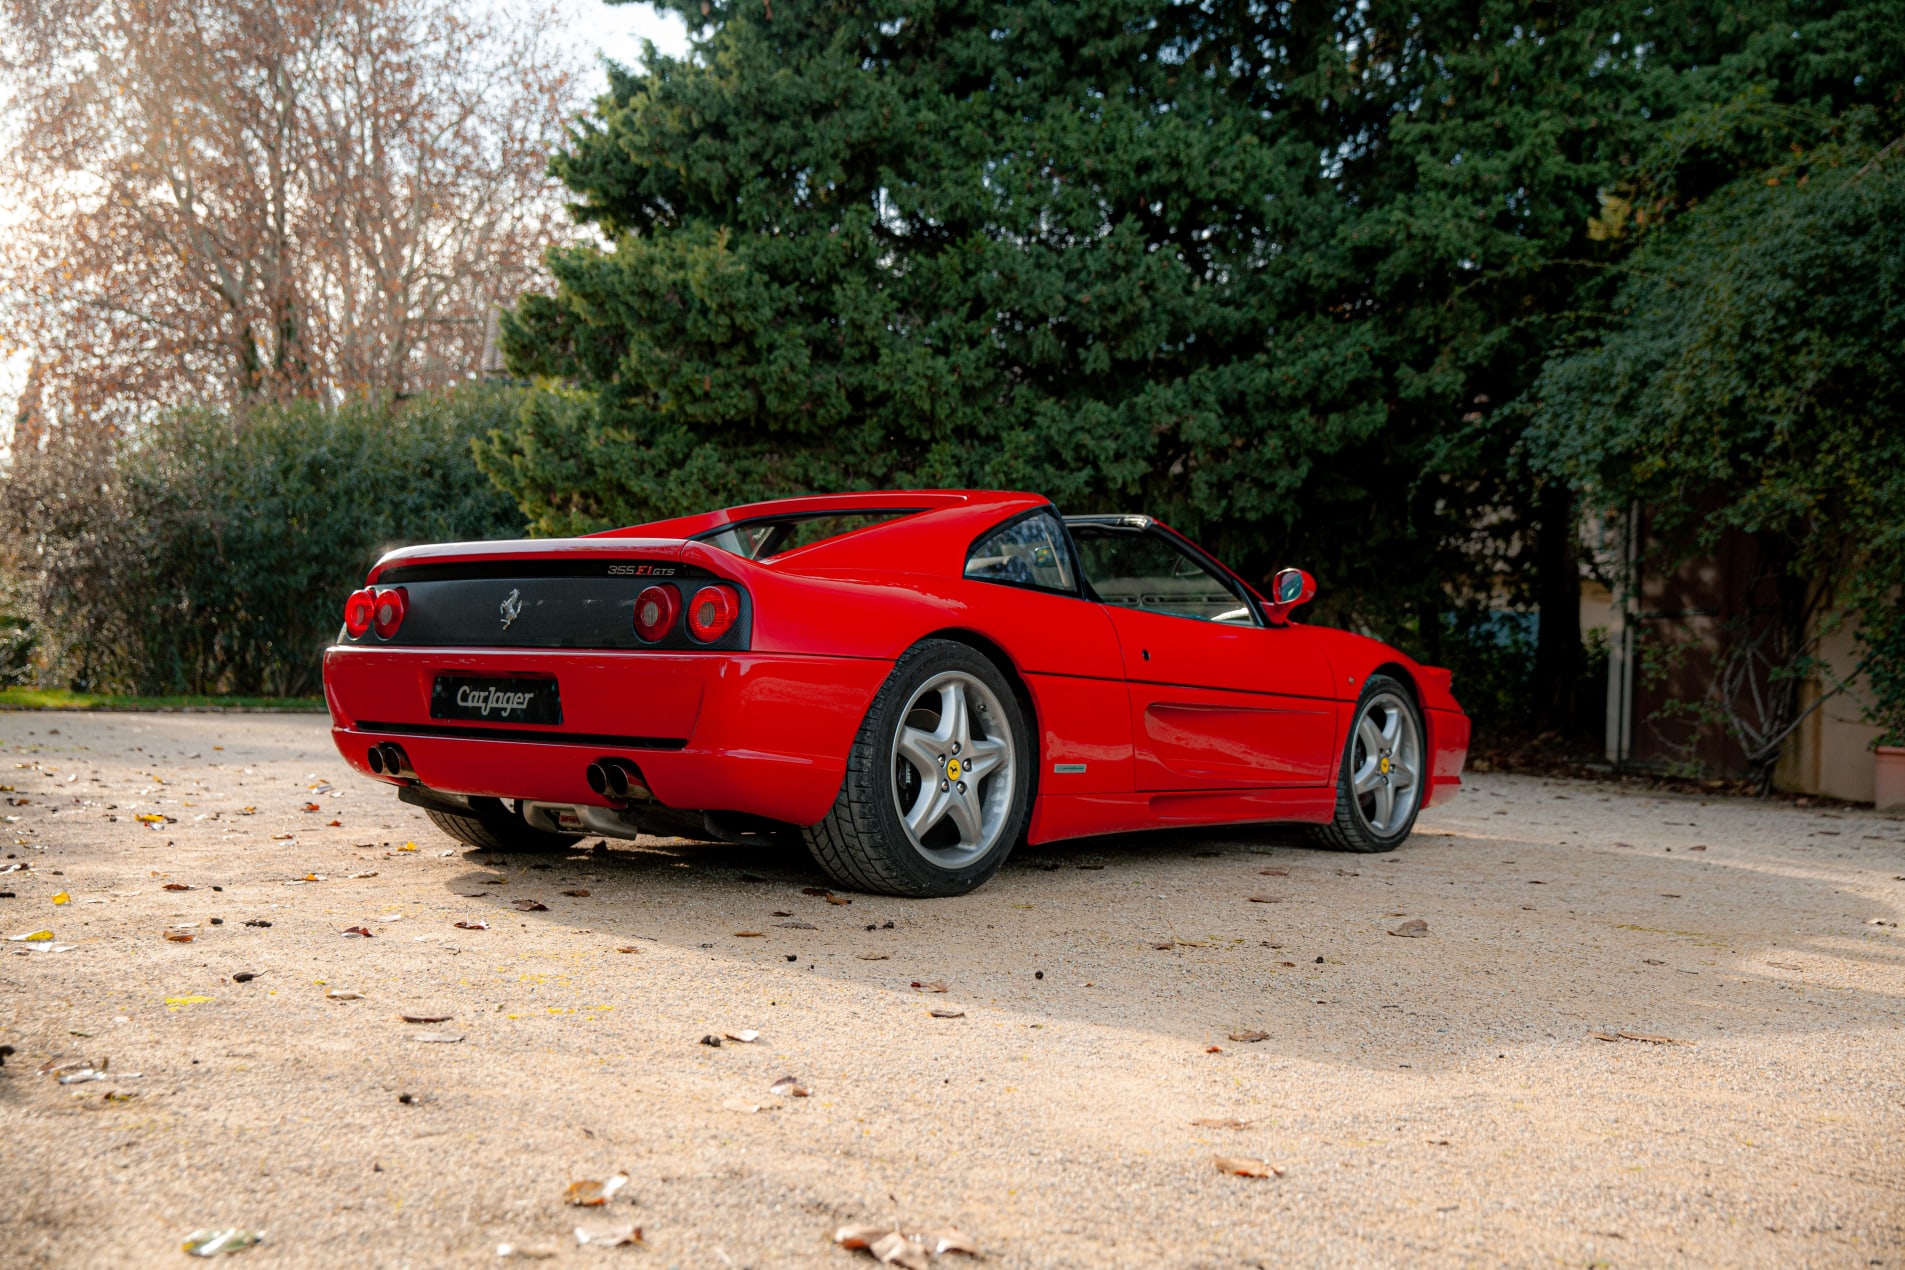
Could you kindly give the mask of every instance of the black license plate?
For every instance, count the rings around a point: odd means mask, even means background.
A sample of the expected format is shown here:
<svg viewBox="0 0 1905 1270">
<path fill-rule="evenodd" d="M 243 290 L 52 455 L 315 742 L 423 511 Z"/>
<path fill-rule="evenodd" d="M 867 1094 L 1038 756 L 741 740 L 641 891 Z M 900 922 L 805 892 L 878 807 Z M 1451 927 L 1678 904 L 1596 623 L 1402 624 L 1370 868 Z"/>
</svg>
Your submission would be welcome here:
<svg viewBox="0 0 1905 1270">
<path fill-rule="evenodd" d="M 558 683 L 552 678 L 481 677 L 441 675 L 434 680 L 430 714 L 431 718 L 554 725 L 562 722 Z"/>
</svg>

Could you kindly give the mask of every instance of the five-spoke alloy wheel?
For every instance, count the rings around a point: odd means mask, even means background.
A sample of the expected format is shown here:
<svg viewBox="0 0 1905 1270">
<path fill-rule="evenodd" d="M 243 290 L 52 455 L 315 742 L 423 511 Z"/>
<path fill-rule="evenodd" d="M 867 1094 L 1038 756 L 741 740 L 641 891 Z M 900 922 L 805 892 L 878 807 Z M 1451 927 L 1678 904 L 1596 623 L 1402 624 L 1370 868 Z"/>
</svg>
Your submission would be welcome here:
<svg viewBox="0 0 1905 1270">
<path fill-rule="evenodd" d="M 804 831 L 809 850 L 821 867 L 841 884 L 877 893 L 924 897 L 961 894 L 974 889 L 994 873 L 1024 831 L 1033 772 L 1033 742 L 1018 701 L 1001 669 L 977 650 L 952 641 L 928 639 L 902 657 L 872 705 L 853 746 L 841 792 L 826 820 Z"/>
<path fill-rule="evenodd" d="M 1396 849 L 1411 833 L 1427 777 L 1423 727 L 1419 709 L 1407 686 L 1392 678 L 1377 674 L 1370 677 L 1354 712 L 1339 775 L 1337 805 L 1333 820 L 1317 832 L 1331 846 L 1358 852 L 1381 852 Z"/>
</svg>

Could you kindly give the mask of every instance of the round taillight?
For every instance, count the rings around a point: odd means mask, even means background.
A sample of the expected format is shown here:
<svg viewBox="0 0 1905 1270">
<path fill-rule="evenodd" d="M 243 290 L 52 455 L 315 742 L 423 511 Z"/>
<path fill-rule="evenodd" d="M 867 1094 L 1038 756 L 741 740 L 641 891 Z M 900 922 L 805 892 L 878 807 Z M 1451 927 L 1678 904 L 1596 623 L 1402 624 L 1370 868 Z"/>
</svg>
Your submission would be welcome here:
<svg viewBox="0 0 1905 1270">
<path fill-rule="evenodd" d="M 352 638 L 360 638 L 370 630 L 373 621 L 374 593 L 367 589 L 361 589 L 352 593 L 347 599 L 344 611 L 344 624 L 347 635 Z"/>
<path fill-rule="evenodd" d="M 717 640 L 731 628 L 738 614 L 738 604 L 732 592 L 721 586 L 706 586 L 696 592 L 689 604 L 687 617 L 690 632 L 698 641 L 707 642 Z"/>
<path fill-rule="evenodd" d="M 376 591 L 372 606 L 372 623 L 379 638 L 387 640 L 394 636 L 403 623 L 407 609 L 407 594 L 402 587 Z"/>
<path fill-rule="evenodd" d="M 634 610 L 634 627 L 639 637 L 646 642 L 658 642 L 673 628 L 679 603 L 678 595 L 672 587 L 656 585 L 646 588 L 637 597 Z"/>
</svg>

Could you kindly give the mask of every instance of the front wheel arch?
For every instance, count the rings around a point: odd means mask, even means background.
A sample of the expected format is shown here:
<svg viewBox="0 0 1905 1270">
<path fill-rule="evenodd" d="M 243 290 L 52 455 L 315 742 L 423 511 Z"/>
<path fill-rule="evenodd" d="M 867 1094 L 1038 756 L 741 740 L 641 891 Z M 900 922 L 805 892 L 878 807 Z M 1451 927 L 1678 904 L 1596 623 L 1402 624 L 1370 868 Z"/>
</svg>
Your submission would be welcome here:
<svg viewBox="0 0 1905 1270">
<path fill-rule="evenodd" d="M 1425 714 L 1410 681 L 1375 672 L 1366 678 L 1350 718 L 1336 766 L 1336 802 L 1331 821 L 1314 827 L 1313 834 L 1322 844 L 1335 849 L 1363 853 L 1395 851 L 1411 834 L 1426 798 L 1434 764 Z M 1367 714 L 1371 717 L 1380 709 L 1397 722 L 1399 738 L 1407 736 L 1411 727 L 1414 770 L 1408 792 L 1409 803 L 1398 824 L 1379 827 L 1360 805 L 1362 798 L 1371 796 L 1366 786 L 1360 795 L 1354 773 L 1359 731 Z M 1380 809 L 1383 790 L 1377 792 L 1374 805 Z M 1383 772 L 1391 771 L 1385 758 Z M 1406 749 L 1398 742 L 1397 751 Z"/>
</svg>

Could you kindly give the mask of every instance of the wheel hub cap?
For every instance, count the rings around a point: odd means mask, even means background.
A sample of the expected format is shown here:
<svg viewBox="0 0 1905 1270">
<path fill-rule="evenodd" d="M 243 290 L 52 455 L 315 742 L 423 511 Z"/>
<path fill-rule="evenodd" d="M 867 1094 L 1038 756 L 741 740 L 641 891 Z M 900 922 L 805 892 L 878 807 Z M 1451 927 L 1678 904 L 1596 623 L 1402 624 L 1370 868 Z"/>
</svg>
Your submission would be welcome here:
<svg viewBox="0 0 1905 1270">
<path fill-rule="evenodd" d="M 893 794 L 900 821 L 913 848 L 939 868 L 962 869 L 995 848 L 1011 819 L 1016 783 L 1015 747 L 1000 701 L 984 682 L 964 671 L 949 671 L 933 677 L 916 691 L 903 714 L 894 739 Z"/>
</svg>

